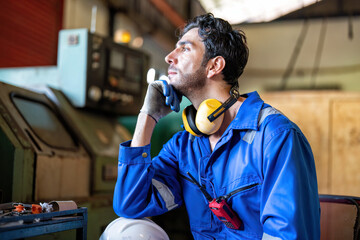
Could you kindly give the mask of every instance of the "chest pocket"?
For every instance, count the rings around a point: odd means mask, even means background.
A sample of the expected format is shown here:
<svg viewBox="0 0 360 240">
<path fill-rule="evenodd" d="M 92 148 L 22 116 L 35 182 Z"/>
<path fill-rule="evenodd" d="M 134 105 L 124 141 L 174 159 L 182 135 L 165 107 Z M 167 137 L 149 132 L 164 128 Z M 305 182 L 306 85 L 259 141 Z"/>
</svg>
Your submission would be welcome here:
<svg viewBox="0 0 360 240">
<path fill-rule="evenodd" d="M 239 179 L 234 183 L 230 185 L 223 189 L 224 195 L 228 203 L 237 214 L 242 221 L 244 225 L 244 231 L 241 233 L 245 236 L 250 239 L 261 239 L 262 227 L 259 220 L 260 218 L 260 206 L 261 190 L 262 184 L 259 178 L 254 176 L 255 177 L 247 177 Z"/>
</svg>

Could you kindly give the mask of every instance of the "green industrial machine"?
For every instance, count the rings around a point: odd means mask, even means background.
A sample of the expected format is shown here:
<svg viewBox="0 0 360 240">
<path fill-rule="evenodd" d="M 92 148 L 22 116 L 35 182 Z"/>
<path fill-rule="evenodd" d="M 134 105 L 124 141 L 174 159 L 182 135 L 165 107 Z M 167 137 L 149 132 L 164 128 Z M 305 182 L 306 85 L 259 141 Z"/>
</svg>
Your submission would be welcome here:
<svg viewBox="0 0 360 240">
<path fill-rule="evenodd" d="M 45 95 L 12 86 L 4 83 L 0 83 L 1 141 L 1 178 L 2 202 L 19 201 L 29 201 L 50 200 L 55 198 L 62 199 L 70 197 L 77 198 L 85 198 L 90 196 L 89 172 L 90 166 L 90 158 L 82 143 L 78 141 L 68 122 L 60 115 L 56 107 Z M 72 181 L 67 176 L 73 176 Z"/>
<path fill-rule="evenodd" d="M 117 154 L 118 144 L 130 138 L 129 132 L 117 122 L 115 117 L 101 117 L 90 112 L 75 109 L 60 91 L 51 89 L 46 93 L 35 92 L 3 83 L 0 83 L 0 157 L 0 182 L 1 202 L 12 202 L 33 203 L 48 202 L 52 200 L 73 200 L 80 206 L 88 208 L 88 239 L 97 239 L 106 225 L 117 217 L 112 210 L 112 193 L 116 179 Z M 67 239 L 71 233 L 59 233 L 48 236 L 44 239 Z M 68 113 L 73 114 L 70 118 Z"/>
</svg>

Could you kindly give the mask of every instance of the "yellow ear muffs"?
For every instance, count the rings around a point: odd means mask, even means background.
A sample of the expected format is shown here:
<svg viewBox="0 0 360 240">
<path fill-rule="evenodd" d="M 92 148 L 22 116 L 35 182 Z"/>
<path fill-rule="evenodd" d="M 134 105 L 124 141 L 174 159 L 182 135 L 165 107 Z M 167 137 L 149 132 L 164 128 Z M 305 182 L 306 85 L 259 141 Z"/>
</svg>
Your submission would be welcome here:
<svg viewBox="0 0 360 240">
<path fill-rule="evenodd" d="M 185 130 L 189 132 L 191 134 L 195 136 L 201 136 L 202 134 L 198 129 L 195 124 L 196 112 L 197 112 L 193 105 L 190 105 L 185 108 L 182 113 L 182 117 L 184 125 Z"/>
<path fill-rule="evenodd" d="M 212 122 L 207 117 L 223 104 L 221 102 L 215 99 L 207 99 L 201 103 L 196 114 L 195 122 L 197 127 L 203 134 L 210 135 L 216 132 L 220 127 L 222 123 L 224 116 L 223 114 L 221 115 L 216 119 Z"/>
<path fill-rule="evenodd" d="M 192 105 L 185 108 L 182 114 L 183 121 L 185 129 L 190 133 L 195 136 L 210 135 L 216 132 L 220 127 L 222 123 L 224 115 L 220 116 L 212 122 L 209 121 L 208 116 L 212 113 L 223 104 L 215 99 L 207 99 L 200 104 L 197 111 Z"/>
</svg>

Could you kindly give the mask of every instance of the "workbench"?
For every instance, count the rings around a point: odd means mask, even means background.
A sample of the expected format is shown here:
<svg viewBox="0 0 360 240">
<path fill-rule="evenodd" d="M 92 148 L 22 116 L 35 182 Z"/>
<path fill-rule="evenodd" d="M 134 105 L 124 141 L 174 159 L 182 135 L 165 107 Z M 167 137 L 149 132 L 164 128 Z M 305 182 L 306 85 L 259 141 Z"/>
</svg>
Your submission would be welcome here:
<svg viewBox="0 0 360 240">
<path fill-rule="evenodd" d="M 0 218 L 0 240 L 16 239 L 36 236 L 69 230 L 76 229 L 76 239 L 78 240 L 82 239 L 85 240 L 87 237 L 87 208 L 77 208 L 79 209 L 46 213 L 34 214 L 23 215 L 19 216 L 8 216 Z"/>
</svg>

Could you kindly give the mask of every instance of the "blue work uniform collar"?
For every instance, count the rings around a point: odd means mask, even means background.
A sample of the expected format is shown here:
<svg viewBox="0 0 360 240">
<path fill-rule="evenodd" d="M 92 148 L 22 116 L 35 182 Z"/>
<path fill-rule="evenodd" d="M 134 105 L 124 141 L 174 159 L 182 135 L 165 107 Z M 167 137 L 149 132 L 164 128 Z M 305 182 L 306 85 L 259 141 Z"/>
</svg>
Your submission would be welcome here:
<svg viewBox="0 0 360 240">
<path fill-rule="evenodd" d="M 244 101 L 239 109 L 237 114 L 234 120 L 231 125 L 231 128 L 240 130 L 247 129 L 257 130 L 258 128 L 258 122 L 259 114 L 263 106 L 264 102 L 256 91 L 250 93 L 249 94 L 248 92 L 246 100 Z"/>
</svg>

